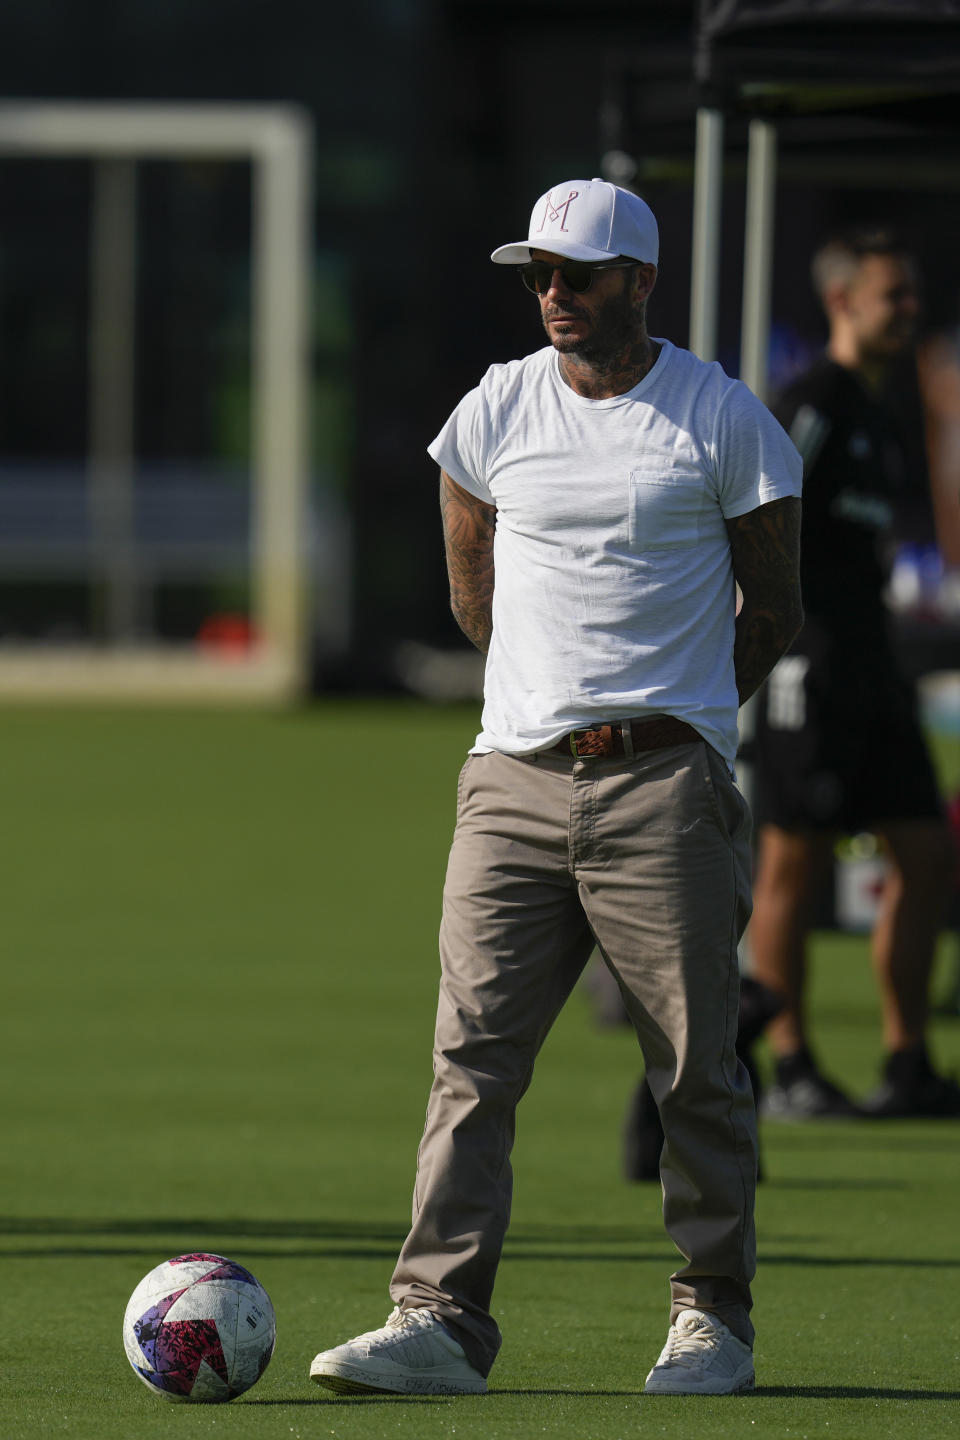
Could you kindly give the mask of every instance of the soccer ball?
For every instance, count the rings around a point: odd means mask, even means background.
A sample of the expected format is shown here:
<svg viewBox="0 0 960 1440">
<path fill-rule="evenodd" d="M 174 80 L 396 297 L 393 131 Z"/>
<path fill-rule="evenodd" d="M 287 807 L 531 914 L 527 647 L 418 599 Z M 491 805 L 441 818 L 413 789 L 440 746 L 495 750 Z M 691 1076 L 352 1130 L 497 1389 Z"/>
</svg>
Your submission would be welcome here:
<svg viewBox="0 0 960 1440">
<path fill-rule="evenodd" d="M 267 1293 L 247 1269 L 224 1257 L 203 1252 L 183 1255 L 163 1262 L 143 1277 L 127 1303 L 123 1324 L 123 1346 L 133 1370 L 153 1392 L 175 1402 L 225 1402 L 242 1394 L 254 1385 L 269 1364 L 275 1342 L 275 1314 Z"/>
</svg>

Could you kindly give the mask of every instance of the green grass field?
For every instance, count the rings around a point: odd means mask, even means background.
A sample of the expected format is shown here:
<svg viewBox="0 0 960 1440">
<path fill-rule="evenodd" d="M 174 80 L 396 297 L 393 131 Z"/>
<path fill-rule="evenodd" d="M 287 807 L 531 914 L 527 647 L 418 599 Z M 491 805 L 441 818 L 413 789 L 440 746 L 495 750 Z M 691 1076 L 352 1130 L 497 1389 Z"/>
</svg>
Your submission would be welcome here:
<svg viewBox="0 0 960 1440">
<path fill-rule="evenodd" d="M 1 1207 L 0 1435 L 4 1438 L 292 1437 L 624 1440 L 628 1437 L 932 1437 L 960 1431 L 960 1312 L 953 1290 L 960 1263 L 960 1126 L 946 1122 L 765 1126 L 759 1214 L 758 1391 L 735 1399 L 644 1399 L 641 1385 L 666 1333 L 667 1278 L 676 1260 L 661 1228 L 658 1186 L 628 1186 L 619 1179 L 619 1123 L 639 1066 L 630 1036 L 595 1030 L 585 998 L 574 996 L 548 1043 L 519 1121 L 514 1219 L 494 1303 L 506 1340 L 486 1398 L 344 1401 L 312 1387 L 306 1375 L 313 1353 L 386 1318 L 388 1280 L 405 1225 L 429 1076 L 440 890 L 459 764 L 477 725 L 474 711 L 388 701 L 327 704 L 289 715 L 0 711 L 4 975 L 0 1055 L 5 1093 Z M 278 1350 L 261 1384 L 231 1407 L 173 1406 L 150 1395 L 129 1370 L 119 1339 L 124 1304 L 141 1275 L 167 1256 L 199 1248 L 223 1252 L 255 1271 L 278 1310 Z M 813 997 L 821 1049 L 838 1078 L 862 1092 L 874 1081 L 880 1040 L 864 940 L 817 937 Z M 945 1016 L 934 1027 L 935 1055 L 948 1069 L 960 1065 L 960 1022 Z M 936 984 L 945 992 L 954 960 L 945 948 Z"/>
</svg>

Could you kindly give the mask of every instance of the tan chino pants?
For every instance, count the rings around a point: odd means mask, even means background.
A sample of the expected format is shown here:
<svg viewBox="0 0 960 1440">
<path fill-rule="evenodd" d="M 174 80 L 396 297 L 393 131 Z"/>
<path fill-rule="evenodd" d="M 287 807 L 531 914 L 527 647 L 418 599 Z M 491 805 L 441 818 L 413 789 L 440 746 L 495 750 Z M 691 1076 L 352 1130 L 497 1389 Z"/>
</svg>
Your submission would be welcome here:
<svg viewBox="0 0 960 1440">
<path fill-rule="evenodd" d="M 735 1052 L 738 999 L 737 943 L 749 916 L 749 814 L 722 760 L 704 741 L 641 754 L 636 759 L 568 758 L 551 751 L 517 759 L 496 753 L 469 757 L 460 775 L 457 822 L 446 879 L 440 940 L 442 971 L 434 1056 L 435 1075 L 418 1162 L 413 1223 L 390 1285 L 395 1304 L 432 1309 L 459 1339 L 474 1367 L 488 1374 L 501 1340 L 489 1308 L 510 1210 L 515 1109 L 530 1081 L 537 1053 L 596 945 L 620 982 L 666 1131 L 661 1167 L 665 1227 L 687 1263 L 671 1278 L 671 1321 L 685 1305 L 714 1311 L 740 1338 L 752 1343 L 750 1283 L 755 1269 L 754 1198 L 757 1156 L 755 1116 L 749 1079 Z"/>
</svg>

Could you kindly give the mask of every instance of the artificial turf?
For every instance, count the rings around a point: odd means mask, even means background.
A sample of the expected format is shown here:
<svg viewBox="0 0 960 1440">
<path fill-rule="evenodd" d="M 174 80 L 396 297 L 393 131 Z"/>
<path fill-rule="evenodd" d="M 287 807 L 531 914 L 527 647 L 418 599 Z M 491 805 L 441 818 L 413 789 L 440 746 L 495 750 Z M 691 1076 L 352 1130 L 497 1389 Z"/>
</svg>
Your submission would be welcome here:
<svg viewBox="0 0 960 1440">
<path fill-rule="evenodd" d="M 619 1177 L 620 1122 L 639 1064 L 629 1035 L 595 1028 L 585 995 L 575 995 L 549 1039 L 519 1118 L 513 1221 L 494 1304 L 506 1340 L 486 1398 L 350 1400 L 313 1388 L 306 1375 L 314 1351 L 384 1321 L 387 1281 L 407 1222 L 414 1156 L 428 1087 L 440 890 L 460 760 L 476 728 L 476 711 L 385 701 L 327 703 L 288 714 L 0 710 L 4 976 L 0 1055 L 6 1101 L 0 1176 L 0 1433 L 5 1440 L 190 1435 L 286 1437 L 556 1437 L 603 1440 L 632 1436 L 925 1437 L 960 1431 L 960 1322 L 953 1292 L 960 1262 L 960 1125 L 956 1121 L 763 1126 L 764 1179 L 758 1201 L 757 1392 L 731 1400 L 643 1398 L 642 1382 L 665 1337 L 667 1280 L 676 1258 L 661 1228 L 658 1186 L 625 1184 Z M 272 1295 L 278 1318 L 278 1351 L 261 1383 L 232 1406 L 173 1406 L 149 1394 L 128 1368 L 119 1339 L 124 1304 L 139 1278 L 163 1258 L 199 1248 L 225 1253 L 251 1268 Z M 815 938 L 813 1004 L 819 1045 L 834 1075 L 859 1092 L 875 1078 L 880 1034 L 864 939 L 823 933 Z M 947 1069 L 960 1063 L 960 1021 L 945 1013 L 934 1024 L 934 1051 Z M 937 994 L 953 989 L 953 943 L 944 943 Z"/>
</svg>

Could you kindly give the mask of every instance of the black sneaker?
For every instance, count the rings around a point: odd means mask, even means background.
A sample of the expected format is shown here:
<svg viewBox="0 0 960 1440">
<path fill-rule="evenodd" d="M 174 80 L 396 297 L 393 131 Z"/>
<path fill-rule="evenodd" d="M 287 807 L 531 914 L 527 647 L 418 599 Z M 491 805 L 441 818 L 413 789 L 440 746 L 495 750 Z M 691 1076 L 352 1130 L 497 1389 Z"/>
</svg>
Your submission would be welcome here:
<svg viewBox="0 0 960 1440">
<path fill-rule="evenodd" d="M 820 1072 L 809 1051 L 804 1049 L 797 1054 L 777 1060 L 775 1083 L 770 1086 L 763 1095 L 760 1112 L 765 1118 L 794 1121 L 825 1118 L 851 1119 L 859 1117 L 859 1107 L 835 1084 Z"/>
<path fill-rule="evenodd" d="M 940 1075 L 933 1069 L 925 1046 L 919 1045 L 891 1054 L 886 1060 L 882 1084 L 862 1102 L 863 1113 L 871 1118 L 960 1118 L 960 1086 L 953 1078 Z"/>
</svg>

